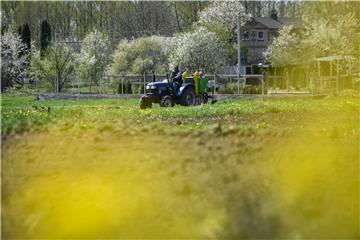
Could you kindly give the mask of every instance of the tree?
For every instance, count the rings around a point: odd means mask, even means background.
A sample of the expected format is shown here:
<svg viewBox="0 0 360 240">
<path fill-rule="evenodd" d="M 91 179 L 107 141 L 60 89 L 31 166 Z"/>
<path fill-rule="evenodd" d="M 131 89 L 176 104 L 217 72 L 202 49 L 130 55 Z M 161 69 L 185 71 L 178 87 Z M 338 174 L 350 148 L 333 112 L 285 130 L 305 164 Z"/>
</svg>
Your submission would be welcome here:
<svg viewBox="0 0 360 240">
<path fill-rule="evenodd" d="M 349 14 L 332 16 L 333 21 L 320 18 L 305 18 L 304 22 L 305 28 L 301 34 L 294 32 L 291 26 L 284 27 L 279 31 L 279 35 L 272 43 L 267 50 L 266 55 L 267 59 L 275 66 L 295 65 L 296 64 L 305 67 L 314 63 L 313 58 L 334 55 L 358 55 L 357 46 L 359 35 L 357 31 L 359 24 L 353 13 L 347 13 Z"/>
<path fill-rule="evenodd" d="M 29 27 L 28 24 L 26 24 L 24 25 L 20 27 L 19 26 L 18 34 L 19 34 L 21 38 L 23 43 L 26 44 L 28 50 L 31 51 L 31 32 Z"/>
<path fill-rule="evenodd" d="M 248 19 L 250 15 L 246 14 L 243 2 L 239 1 L 212 1 L 208 7 L 200 13 L 200 18 L 199 23 L 216 24 L 221 24 L 227 29 L 229 33 L 234 34 L 235 32 L 237 21 L 237 17 L 240 16 L 241 18 L 241 24 L 244 24 Z"/>
<path fill-rule="evenodd" d="M 79 77 L 84 81 L 90 83 L 90 92 L 93 82 L 96 86 L 98 84 L 107 67 L 111 60 L 111 55 L 110 42 L 107 35 L 95 29 L 86 36 L 82 43 L 81 51 L 78 57 L 78 61 L 77 70 Z"/>
<path fill-rule="evenodd" d="M 23 84 L 23 79 L 26 73 L 25 69 L 29 53 L 26 44 L 23 43 L 19 35 L 7 32 L 2 36 L 1 43 L 1 89 L 2 91 L 9 87 L 11 87 L 15 84 Z"/>
<path fill-rule="evenodd" d="M 225 56 L 226 54 L 219 41 L 215 34 L 215 33 L 209 31 L 203 27 L 199 27 L 193 32 L 185 33 L 178 36 L 175 41 L 174 48 L 170 57 L 170 64 L 173 65 L 181 64 L 183 66 L 188 66 L 194 70 L 198 68 L 202 68 L 206 71 L 215 71 L 221 68 L 225 63 Z"/>
<path fill-rule="evenodd" d="M 66 46 L 58 44 L 52 44 L 44 53 L 43 57 L 40 57 L 40 52 L 38 51 L 34 52 L 31 61 L 31 75 L 36 78 L 45 83 L 55 92 L 61 92 L 65 86 L 71 79 L 74 73 L 74 66 L 73 68 L 75 62 L 74 57 L 73 50 Z"/>
<path fill-rule="evenodd" d="M 279 36 L 276 38 L 274 40 L 268 48 L 265 54 L 267 61 L 270 61 L 273 66 L 280 66 L 291 65 L 300 63 L 300 54 L 302 54 L 302 49 L 300 36 L 294 32 L 292 26 L 286 26 L 279 30 Z"/>
<path fill-rule="evenodd" d="M 115 75 L 123 73 L 133 73 L 144 74 L 150 72 L 162 72 L 166 71 L 167 67 L 167 54 L 169 54 L 170 50 L 171 39 L 154 36 L 148 37 L 141 38 L 131 41 L 124 41 L 120 42 L 114 54 L 113 63 L 111 67 L 111 72 Z"/>
<path fill-rule="evenodd" d="M 40 50 L 41 56 L 43 56 L 48 46 L 50 45 L 51 41 L 51 28 L 47 21 L 46 20 L 42 22 L 41 26 L 40 43 Z"/>
<path fill-rule="evenodd" d="M 237 24 L 237 17 L 240 16 L 241 24 L 242 26 L 249 19 L 250 15 L 246 13 L 245 3 L 241 1 L 212 1 L 207 8 L 200 12 L 200 19 L 198 25 L 206 27 L 210 31 L 214 32 L 220 41 L 222 48 L 224 48 L 226 52 L 228 62 L 232 62 L 236 59 L 234 57 L 236 48 L 234 48 L 234 42 L 236 42 L 237 30 L 236 32 Z"/>
</svg>

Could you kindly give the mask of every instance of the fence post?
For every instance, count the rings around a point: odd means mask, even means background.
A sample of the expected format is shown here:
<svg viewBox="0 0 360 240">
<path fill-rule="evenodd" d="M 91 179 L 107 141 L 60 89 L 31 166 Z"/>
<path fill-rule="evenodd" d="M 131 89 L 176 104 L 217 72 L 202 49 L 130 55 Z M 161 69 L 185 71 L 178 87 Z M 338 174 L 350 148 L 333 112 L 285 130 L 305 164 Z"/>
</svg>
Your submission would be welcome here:
<svg viewBox="0 0 360 240">
<path fill-rule="evenodd" d="M 146 78 L 146 74 L 144 71 L 144 81 L 143 86 L 144 90 L 143 88 L 143 94 L 145 94 L 145 90 L 146 86 L 145 87 L 146 83 L 145 85 Z"/>
<path fill-rule="evenodd" d="M 336 92 L 338 95 L 339 91 L 339 64 L 338 60 L 339 62 L 338 58 L 336 62 L 337 66 L 336 68 L 337 73 L 336 80 Z"/>
<path fill-rule="evenodd" d="M 238 88 L 237 95 L 241 94 L 240 93 L 240 78 L 238 78 L 237 84 Z"/>
<path fill-rule="evenodd" d="M 124 92 L 124 77 L 121 77 L 121 87 L 122 85 L 121 89 L 121 93 L 123 96 Z"/>
<path fill-rule="evenodd" d="M 78 95 L 80 95 L 80 77 L 78 75 Z"/>
<path fill-rule="evenodd" d="M 214 73 L 214 89 L 213 92 L 214 90 L 213 94 L 216 94 L 216 73 Z"/>
<path fill-rule="evenodd" d="M 288 95 L 289 89 L 289 80 L 288 71 L 285 72 L 285 76 L 286 80 L 285 78 L 286 82 L 286 95 Z"/>
<path fill-rule="evenodd" d="M 36 99 L 38 100 L 39 99 L 38 84 L 38 76 L 36 73 L 35 77 L 35 81 L 36 93 Z"/>
<path fill-rule="evenodd" d="M 99 95 L 101 95 L 101 77 L 100 75 L 99 84 Z"/>
<path fill-rule="evenodd" d="M 58 73 L 56 76 L 56 82 L 57 88 L 56 91 L 57 89 L 57 94 L 59 94 L 59 84 Z"/>
</svg>

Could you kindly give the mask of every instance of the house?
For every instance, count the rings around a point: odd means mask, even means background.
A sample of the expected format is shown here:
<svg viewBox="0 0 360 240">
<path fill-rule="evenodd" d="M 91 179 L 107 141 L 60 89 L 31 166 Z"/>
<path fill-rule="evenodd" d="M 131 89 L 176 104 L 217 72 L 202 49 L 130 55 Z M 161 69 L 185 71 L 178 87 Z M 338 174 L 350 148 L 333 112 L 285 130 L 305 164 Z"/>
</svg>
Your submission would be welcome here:
<svg viewBox="0 0 360 240">
<path fill-rule="evenodd" d="M 264 53 L 274 38 L 278 37 L 278 32 L 283 26 L 292 25 L 296 32 L 304 28 L 302 22 L 299 18 L 283 17 L 277 17 L 277 14 L 272 14 L 272 17 L 252 17 L 245 25 L 241 30 L 241 42 L 242 46 L 241 57 L 241 64 L 246 66 L 246 71 L 248 74 L 251 69 L 251 65 L 262 63 L 265 61 L 264 57 Z"/>
</svg>

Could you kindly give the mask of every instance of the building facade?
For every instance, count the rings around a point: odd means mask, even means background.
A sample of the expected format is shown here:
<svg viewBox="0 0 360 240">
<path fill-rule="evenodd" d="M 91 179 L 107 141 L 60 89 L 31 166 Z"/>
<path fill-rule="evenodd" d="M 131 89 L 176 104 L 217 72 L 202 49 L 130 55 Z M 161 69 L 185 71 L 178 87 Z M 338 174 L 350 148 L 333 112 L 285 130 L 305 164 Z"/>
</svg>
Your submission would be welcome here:
<svg viewBox="0 0 360 240">
<path fill-rule="evenodd" d="M 247 66 L 247 68 L 252 65 L 266 62 L 265 61 L 264 54 L 268 46 L 269 46 L 273 39 L 277 37 L 279 31 L 283 26 L 292 25 L 295 31 L 301 30 L 303 28 L 301 20 L 298 18 L 280 17 L 278 18 L 275 14 L 271 17 L 252 17 L 241 30 L 241 41 L 242 45 L 241 60 L 241 64 Z"/>
</svg>

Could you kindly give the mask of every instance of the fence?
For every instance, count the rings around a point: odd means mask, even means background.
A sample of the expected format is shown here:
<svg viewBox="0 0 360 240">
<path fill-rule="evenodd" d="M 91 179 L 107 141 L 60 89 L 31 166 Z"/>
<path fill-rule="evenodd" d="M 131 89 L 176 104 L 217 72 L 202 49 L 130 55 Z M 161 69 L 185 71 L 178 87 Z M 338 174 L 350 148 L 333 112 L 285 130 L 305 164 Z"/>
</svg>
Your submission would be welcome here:
<svg viewBox="0 0 360 240">
<path fill-rule="evenodd" d="M 76 95 L 87 94 L 106 95 L 143 94 L 146 88 L 146 84 L 155 81 L 163 81 L 169 77 L 166 75 L 103 75 L 98 81 L 90 83 L 81 81 L 78 77 L 73 77 L 64 82 L 59 81 L 58 77 L 54 77 L 52 81 L 34 81 L 29 83 L 38 93 L 69 94 L 78 94 Z M 228 74 L 208 74 L 205 76 L 209 79 L 208 90 L 218 94 L 266 94 L 266 86 L 264 80 L 263 75 L 243 75 L 241 76 Z"/>
<path fill-rule="evenodd" d="M 229 74 L 208 74 L 206 75 L 209 80 L 208 90 L 217 94 L 232 94 L 236 95 L 251 94 L 324 94 L 325 90 L 321 93 L 320 89 L 336 89 L 336 91 L 348 88 L 354 88 L 348 82 L 353 81 L 347 76 L 338 75 L 338 81 L 334 82 L 334 77 L 329 77 L 323 76 L 319 79 L 313 75 L 301 77 L 301 81 L 296 79 L 288 72 L 283 74 L 271 75 L 267 74 L 261 75 L 241 75 L 241 76 Z M 70 94 L 83 95 L 89 94 L 96 95 L 108 95 L 143 94 L 147 83 L 155 81 L 161 81 L 168 78 L 166 75 L 158 75 L 154 76 L 150 75 L 103 75 L 97 82 L 93 81 L 93 83 L 83 82 L 78 78 L 74 77 L 63 83 L 59 83 L 59 80 L 55 76 L 52 82 L 46 82 L 32 81 L 29 85 L 38 93 Z"/>
</svg>

